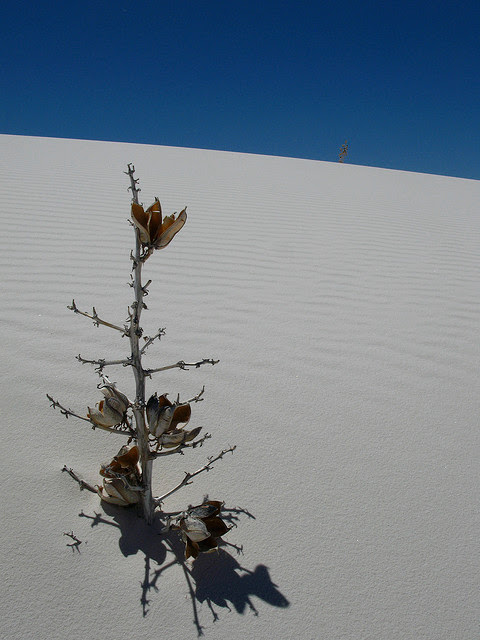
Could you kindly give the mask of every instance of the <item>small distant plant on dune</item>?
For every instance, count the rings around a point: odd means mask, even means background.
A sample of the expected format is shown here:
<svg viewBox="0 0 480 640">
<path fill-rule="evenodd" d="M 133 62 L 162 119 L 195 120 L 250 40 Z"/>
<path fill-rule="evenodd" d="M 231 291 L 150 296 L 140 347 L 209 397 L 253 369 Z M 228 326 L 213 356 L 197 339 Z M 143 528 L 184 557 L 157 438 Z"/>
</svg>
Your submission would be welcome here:
<svg viewBox="0 0 480 640">
<path fill-rule="evenodd" d="M 128 308 L 127 321 L 113 323 L 100 318 L 95 308 L 89 313 L 78 309 L 74 299 L 68 308 L 74 313 L 91 319 L 95 326 L 105 326 L 129 340 L 130 352 L 129 357 L 109 360 L 77 357 L 80 362 L 93 365 L 100 378 L 97 388 L 104 397 L 93 406 L 88 406 L 84 415 L 72 411 L 47 394 L 53 408 L 57 408 L 67 417 L 72 416 L 89 424 L 95 430 L 117 435 L 125 442 L 109 454 L 110 461 L 100 464 L 100 483 L 94 486 L 80 479 L 71 468 L 63 467 L 82 487 L 97 494 L 102 501 L 126 508 L 136 507 L 148 524 L 152 524 L 157 511 L 167 522 L 167 529 L 177 529 L 185 544 L 185 557 L 195 558 L 201 553 L 217 548 L 219 539 L 230 530 L 221 517 L 223 502 L 205 499 L 202 504 L 187 507 L 184 511 L 166 514 L 162 509 L 164 501 L 175 492 L 191 483 L 195 476 L 211 469 L 214 463 L 235 450 L 235 446 L 224 449 L 218 455 L 210 457 L 202 467 L 191 473 L 186 473 L 177 485 L 155 497 L 152 489 L 153 463 L 167 456 L 183 454 L 199 447 L 211 436 L 199 427 L 187 428 L 192 416 L 192 406 L 203 400 L 204 388 L 193 398 L 182 400 L 179 395 L 173 396 L 163 388 L 146 398 L 146 380 L 157 374 L 176 368 L 186 370 L 219 363 L 213 357 L 191 362 L 182 361 L 154 368 L 144 368 L 142 359 L 147 349 L 165 334 L 165 328 L 160 328 L 151 335 L 146 335 L 141 323 L 142 311 L 147 309 L 145 301 L 151 281 L 142 284 L 142 270 L 147 260 L 158 251 L 168 247 L 176 235 L 185 225 L 187 218 L 186 208 L 178 214 L 164 216 L 158 197 L 146 209 L 139 201 L 138 179 L 134 177 L 135 168 L 129 163 L 127 173 L 132 194 L 131 223 L 135 238 L 135 248 L 130 253 L 133 300 Z M 131 367 L 135 385 L 134 395 L 130 397 L 105 375 L 105 369 L 116 366 Z"/>
<path fill-rule="evenodd" d="M 347 156 L 348 152 L 348 148 L 349 146 L 347 141 L 345 141 L 342 145 L 340 149 L 339 156 L 339 162 L 342 163 L 344 162 Z"/>
</svg>

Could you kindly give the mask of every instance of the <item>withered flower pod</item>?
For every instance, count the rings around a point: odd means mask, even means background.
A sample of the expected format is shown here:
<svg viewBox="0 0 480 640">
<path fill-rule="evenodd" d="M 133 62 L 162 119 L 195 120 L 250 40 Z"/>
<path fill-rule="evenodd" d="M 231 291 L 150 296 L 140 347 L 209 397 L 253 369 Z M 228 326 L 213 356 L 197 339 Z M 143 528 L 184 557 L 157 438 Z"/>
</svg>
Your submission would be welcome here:
<svg viewBox="0 0 480 640">
<path fill-rule="evenodd" d="M 218 540 L 229 531 L 229 527 L 225 523 L 219 516 L 223 503 L 219 501 L 207 501 L 195 507 L 191 507 L 185 514 L 178 519 L 176 524 L 171 528 L 180 529 L 185 546 L 185 559 L 190 557 L 197 558 L 199 553 L 212 551 L 218 547 Z"/>
<path fill-rule="evenodd" d="M 140 492 L 129 489 L 123 479 L 117 478 L 104 478 L 102 487 L 97 486 L 97 493 L 103 501 L 120 506 L 127 506 L 138 503 L 140 499 Z"/>
<path fill-rule="evenodd" d="M 125 395 L 118 391 L 114 385 L 106 384 L 101 390 L 105 397 L 105 400 L 100 401 L 94 409 L 88 407 L 88 412 L 87 417 L 97 426 L 105 429 L 122 423 L 125 417 L 125 413 L 130 404 L 128 399 Z"/>
<path fill-rule="evenodd" d="M 100 471 L 101 475 L 108 478 L 117 477 L 118 473 L 125 476 L 139 473 L 139 468 L 138 464 L 139 460 L 139 450 L 137 445 L 130 446 L 132 447 L 123 446 L 118 453 L 108 465 L 103 465 Z"/>
<path fill-rule="evenodd" d="M 132 202 L 132 209 L 131 213 L 133 222 L 140 234 L 140 240 L 142 244 L 157 249 L 163 249 L 168 245 L 185 223 L 187 218 L 186 209 L 183 209 L 177 217 L 173 214 L 162 219 L 162 212 L 160 203 L 158 199 L 145 211 L 141 205 Z"/>
<path fill-rule="evenodd" d="M 198 427 L 190 431 L 186 431 L 182 428 L 177 428 L 179 424 L 189 422 L 191 415 L 191 407 L 189 403 L 171 403 L 168 399 L 166 394 L 158 397 L 156 393 L 149 398 L 146 407 L 146 412 L 149 431 L 163 447 L 171 448 L 192 440 L 200 433 L 202 427 Z"/>
<path fill-rule="evenodd" d="M 103 465 L 99 473 L 104 477 L 103 482 L 103 486 L 97 486 L 97 492 L 102 500 L 120 506 L 127 506 L 138 503 L 140 499 L 140 493 L 129 487 L 140 485 L 139 452 L 138 447 L 135 445 L 131 447 L 126 446 L 122 447 L 118 453 L 108 465 Z"/>
</svg>

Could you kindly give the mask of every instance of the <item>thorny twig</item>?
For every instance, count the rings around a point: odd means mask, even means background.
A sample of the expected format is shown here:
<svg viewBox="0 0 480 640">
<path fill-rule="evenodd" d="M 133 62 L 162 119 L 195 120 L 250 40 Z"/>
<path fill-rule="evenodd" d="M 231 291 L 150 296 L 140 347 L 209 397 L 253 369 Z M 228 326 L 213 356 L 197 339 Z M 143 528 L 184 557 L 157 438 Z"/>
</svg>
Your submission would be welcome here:
<svg viewBox="0 0 480 640">
<path fill-rule="evenodd" d="M 204 364 L 211 364 L 212 366 L 218 363 L 220 360 L 209 359 L 205 358 L 201 360 L 193 363 L 188 363 L 182 360 L 174 364 L 158 368 L 152 369 L 148 369 L 144 370 L 145 376 L 150 376 L 151 374 L 172 369 L 177 368 L 184 370 L 186 370 L 189 368 L 198 368 Z"/>
<path fill-rule="evenodd" d="M 135 167 L 132 163 L 128 163 L 127 167 L 128 171 L 123 174 L 130 176 L 131 185 L 126 189 L 132 191 L 132 195 L 134 200 L 138 203 L 138 194 L 142 189 L 136 185 L 139 183 L 139 179 L 133 177 L 135 171 Z"/>
<path fill-rule="evenodd" d="M 148 347 L 157 339 L 161 339 L 162 336 L 165 335 L 165 328 L 160 328 L 154 336 L 150 337 L 144 337 L 145 343 L 140 350 L 140 355 L 143 355 Z"/>
<path fill-rule="evenodd" d="M 95 326 L 103 325 L 116 330 L 120 332 L 125 335 L 127 331 L 126 327 L 120 327 L 111 323 L 105 321 L 100 318 L 97 313 L 94 306 L 92 310 L 92 314 L 87 313 L 80 310 L 77 307 L 74 300 L 72 300 L 72 304 L 67 306 L 67 308 L 75 313 L 79 314 L 88 318 L 92 319 Z"/>
<path fill-rule="evenodd" d="M 45 394 L 51 403 L 53 409 L 59 408 L 61 412 L 67 419 L 70 415 L 87 422 L 91 423 L 90 419 L 79 415 L 69 409 L 62 406 L 59 402 L 55 400 L 49 394 Z"/>
<path fill-rule="evenodd" d="M 155 506 L 160 506 L 165 499 L 184 486 L 191 484 L 191 479 L 204 471 L 209 471 L 214 463 L 218 460 L 224 457 L 227 453 L 232 452 L 236 449 L 236 445 L 222 451 L 221 453 L 214 457 L 210 457 L 208 463 L 193 473 L 185 472 L 185 476 L 181 482 L 178 485 L 168 492 L 154 499 Z"/>
<path fill-rule="evenodd" d="M 195 396 L 187 401 L 187 403 L 195 403 L 203 401 L 203 399 L 202 397 L 205 391 L 205 386 L 203 386 L 200 392 Z"/>
<path fill-rule="evenodd" d="M 97 371 L 100 372 L 102 371 L 104 367 L 109 366 L 115 365 L 130 366 L 132 365 L 131 359 L 129 358 L 114 360 L 107 360 L 103 359 L 93 360 L 83 358 L 79 353 L 76 357 L 77 360 L 83 364 L 91 364 L 97 366 Z"/>
</svg>

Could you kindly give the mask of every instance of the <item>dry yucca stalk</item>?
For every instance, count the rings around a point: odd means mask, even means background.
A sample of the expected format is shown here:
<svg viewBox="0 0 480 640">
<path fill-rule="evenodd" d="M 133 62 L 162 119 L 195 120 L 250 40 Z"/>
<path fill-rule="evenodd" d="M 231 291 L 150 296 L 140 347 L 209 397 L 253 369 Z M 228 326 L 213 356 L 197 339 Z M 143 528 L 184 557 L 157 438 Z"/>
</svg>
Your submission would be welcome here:
<svg viewBox="0 0 480 640">
<path fill-rule="evenodd" d="M 344 163 L 348 153 L 348 150 L 349 146 L 347 141 L 345 141 L 341 146 L 339 154 L 339 161 L 340 163 Z"/>
<path fill-rule="evenodd" d="M 182 403 L 178 397 L 174 403 L 169 400 L 166 393 L 159 395 L 155 393 L 147 400 L 145 396 L 145 380 L 153 374 L 175 368 L 187 369 L 208 364 L 215 365 L 219 360 L 205 359 L 194 362 L 179 361 L 170 365 L 146 370 L 142 364 L 142 357 L 149 346 L 164 335 L 165 329 L 160 329 L 152 337 L 145 337 L 141 324 L 142 311 L 146 308 L 144 300 L 152 280 L 142 284 L 142 270 L 145 263 L 157 250 L 166 248 L 187 221 L 186 207 L 177 215 L 163 216 L 160 202 L 157 197 L 153 204 L 145 209 L 139 202 L 138 180 L 134 176 L 134 166 L 129 164 L 127 173 L 132 194 L 131 221 L 135 236 L 135 247 L 130 256 L 132 264 L 131 282 L 134 298 L 128 309 L 128 317 L 126 323 L 113 323 L 100 318 L 94 307 L 91 313 L 79 310 L 74 300 L 68 308 L 75 313 L 91 319 L 96 326 L 105 326 L 129 338 L 130 354 L 127 358 L 110 360 L 77 358 L 80 362 L 94 365 L 102 380 L 98 386 L 104 397 L 95 407 L 89 407 L 84 416 L 65 407 L 48 395 L 53 407 L 58 408 L 66 417 L 73 416 L 89 423 L 93 428 L 123 436 L 126 442 L 109 464 L 103 464 L 100 471 L 104 484 L 95 487 L 79 478 L 71 468 L 63 467 L 83 487 L 98 494 L 102 500 L 123 507 L 139 505 L 143 516 L 148 523 L 152 523 L 156 509 L 161 511 L 163 501 L 176 491 L 190 483 L 193 477 L 211 468 L 213 463 L 236 448 L 231 447 L 208 459 L 207 463 L 193 473 L 187 473 L 174 488 L 157 497 L 152 494 L 152 476 L 153 464 L 156 459 L 200 446 L 211 436 L 207 433 L 200 436 L 201 428 L 185 429 L 192 415 L 191 405 L 202 400 L 204 389 L 195 397 Z M 195 557 L 200 552 L 216 547 L 218 538 L 229 530 L 219 517 L 222 502 L 207 501 L 202 505 L 173 515 L 169 521 L 171 527 L 179 530 L 186 543 L 187 555 Z M 104 369 L 116 366 L 132 367 L 135 384 L 135 395 L 133 400 L 105 376 Z"/>
</svg>

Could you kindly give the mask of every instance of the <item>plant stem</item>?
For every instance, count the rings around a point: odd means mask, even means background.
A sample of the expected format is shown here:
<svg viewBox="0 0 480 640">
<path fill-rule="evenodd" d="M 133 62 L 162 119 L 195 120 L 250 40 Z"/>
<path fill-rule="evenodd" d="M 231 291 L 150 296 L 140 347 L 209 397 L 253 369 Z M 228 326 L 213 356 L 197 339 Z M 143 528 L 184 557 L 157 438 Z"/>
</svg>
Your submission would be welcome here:
<svg viewBox="0 0 480 640">
<path fill-rule="evenodd" d="M 141 252 L 142 248 L 139 231 L 135 227 L 135 252 L 133 258 L 133 288 L 135 298 L 130 316 L 129 336 L 131 348 L 131 358 L 136 385 L 136 396 L 133 408 L 142 474 L 142 480 L 143 490 L 141 494 L 141 502 L 144 518 L 148 524 L 152 523 L 154 515 L 154 505 L 152 493 L 152 472 L 153 462 L 150 458 L 150 450 L 148 436 L 148 431 L 145 420 L 145 376 L 142 364 L 142 353 L 139 343 L 142 332 L 140 321 L 141 313 L 144 305 L 143 301 L 144 291 L 142 287 L 141 274 L 142 265 Z M 133 177 L 134 169 L 133 165 L 128 165 L 128 174 L 130 178 L 133 201 L 138 204 L 138 195 L 137 180 Z"/>
<path fill-rule="evenodd" d="M 236 449 L 236 445 L 222 451 L 218 455 L 214 457 L 210 457 L 208 463 L 193 473 L 185 472 L 185 475 L 182 481 L 175 487 L 171 490 L 161 496 L 154 498 L 155 505 L 160 507 L 165 499 L 184 486 L 191 484 L 191 479 L 197 475 L 205 471 L 209 471 L 212 467 L 213 463 L 222 458 L 229 452 L 233 453 Z"/>
</svg>

